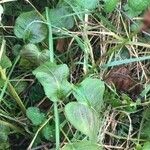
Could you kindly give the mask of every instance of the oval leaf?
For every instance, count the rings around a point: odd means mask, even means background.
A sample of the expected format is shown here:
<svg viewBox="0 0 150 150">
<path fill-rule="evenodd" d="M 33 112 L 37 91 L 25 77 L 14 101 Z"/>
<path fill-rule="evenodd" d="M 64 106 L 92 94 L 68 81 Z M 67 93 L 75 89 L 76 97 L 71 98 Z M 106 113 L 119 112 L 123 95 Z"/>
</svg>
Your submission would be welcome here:
<svg viewBox="0 0 150 150">
<path fill-rule="evenodd" d="M 150 150 L 150 142 L 145 142 L 142 150 Z"/>
<path fill-rule="evenodd" d="M 142 11 L 149 7 L 150 3 L 150 1 L 148 0 L 137 0 L 139 1 L 135 0 L 128 0 L 128 4 L 130 8 L 131 7 L 133 10 L 134 11 Z"/>
<path fill-rule="evenodd" d="M 28 118 L 32 121 L 33 125 L 37 125 L 35 126 L 42 124 L 43 122 L 46 118 L 43 112 L 42 114 L 39 109 L 40 108 L 34 107 L 29 107 L 27 110 L 26 114 Z"/>
<path fill-rule="evenodd" d="M 80 102 L 85 103 L 91 106 L 98 111 L 100 110 L 103 102 L 103 96 L 105 88 L 104 82 L 99 79 L 87 78 L 85 80 L 80 83 L 82 84 L 79 84 L 79 85 L 75 87 L 73 94 L 79 103 Z"/>
<path fill-rule="evenodd" d="M 91 9 L 95 9 L 98 5 L 98 0 L 74 0 L 77 6 L 79 6 L 84 9 L 90 10 Z"/>
<path fill-rule="evenodd" d="M 86 135 L 90 137 L 90 140 L 96 140 L 97 136 L 99 123 L 98 119 L 97 114 L 94 110 L 83 104 L 76 102 L 72 102 L 68 104 L 67 104 L 65 108 L 65 113 L 67 118 L 70 122 L 76 129 L 80 131 Z"/>
<path fill-rule="evenodd" d="M 114 10 L 116 6 L 119 1 L 120 0 L 105 0 L 104 8 L 105 12 L 109 13 L 113 11 Z"/>
<path fill-rule="evenodd" d="M 53 63 L 49 62 L 47 62 L 45 63 L 37 68 L 37 69 L 33 71 L 33 73 L 42 85 L 44 88 L 45 93 L 48 98 L 52 101 L 54 102 L 62 100 L 71 90 L 71 85 L 67 80 L 68 75 L 69 77 L 69 70 L 67 66 L 68 65 L 63 64 L 61 65 L 57 65 Z"/>
<path fill-rule="evenodd" d="M 65 6 L 63 7 L 56 8 L 54 9 L 50 9 L 49 12 L 49 17 L 51 21 L 52 26 L 56 27 L 61 28 L 71 29 L 74 25 L 74 20 L 73 16 L 71 16 L 69 11 L 65 8 Z"/>
<path fill-rule="evenodd" d="M 26 59 L 33 63 L 38 65 L 43 63 L 49 60 L 49 50 L 46 50 L 40 51 L 36 45 L 32 44 L 28 44 L 26 45 L 22 48 L 21 53 L 22 58 Z"/>
<path fill-rule="evenodd" d="M 17 19 L 15 24 L 14 31 L 15 35 L 19 38 L 21 38 L 25 40 L 30 41 L 32 43 L 37 43 L 41 42 L 46 38 L 47 34 L 47 29 L 46 25 L 40 22 L 41 21 L 42 21 L 38 14 L 34 11 L 29 11 L 31 12 L 26 12 L 21 14 Z"/>
</svg>

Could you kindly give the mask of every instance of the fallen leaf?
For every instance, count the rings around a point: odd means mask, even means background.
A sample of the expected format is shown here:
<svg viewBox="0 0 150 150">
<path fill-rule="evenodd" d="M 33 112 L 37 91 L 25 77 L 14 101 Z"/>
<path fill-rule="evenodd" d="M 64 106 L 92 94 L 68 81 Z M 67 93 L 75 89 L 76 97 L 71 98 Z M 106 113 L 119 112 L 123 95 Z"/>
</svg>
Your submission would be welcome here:
<svg viewBox="0 0 150 150">
<path fill-rule="evenodd" d="M 57 39 L 56 50 L 60 51 L 58 52 L 63 52 L 67 50 L 69 43 L 70 42 L 69 39 L 63 38 L 59 39 Z"/>
<path fill-rule="evenodd" d="M 127 67 L 121 66 L 123 67 L 118 67 L 111 70 L 109 74 L 107 75 L 105 79 L 106 83 L 112 86 L 113 85 L 114 85 L 117 91 L 120 92 L 128 93 L 129 94 L 131 98 L 136 99 L 140 93 L 142 89 L 143 88 L 141 84 L 140 84 L 132 78 L 132 74 L 131 73 Z"/>
<path fill-rule="evenodd" d="M 118 67 L 120 68 L 116 68 L 112 69 L 106 78 L 106 82 L 110 85 L 113 85 L 111 84 L 115 85 L 115 86 L 117 90 L 125 92 L 129 90 L 128 89 L 132 86 L 133 82 L 131 78 L 130 79 L 130 74 L 129 70 L 125 67 Z"/>
<path fill-rule="evenodd" d="M 144 15 L 143 19 L 143 23 L 142 30 L 144 31 L 148 31 L 150 28 L 150 8 Z"/>
</svg>

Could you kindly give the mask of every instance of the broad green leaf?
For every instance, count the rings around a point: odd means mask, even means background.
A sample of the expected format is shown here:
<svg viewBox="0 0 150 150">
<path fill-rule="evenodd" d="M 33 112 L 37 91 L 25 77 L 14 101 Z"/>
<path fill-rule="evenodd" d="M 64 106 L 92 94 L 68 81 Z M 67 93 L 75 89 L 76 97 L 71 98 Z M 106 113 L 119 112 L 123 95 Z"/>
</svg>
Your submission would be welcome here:
<svg viewBox="0 0 150 150">
<path fill-rule="evenodd" d="M 20 50 L 21 52 L 22 46 L 19 44 L 17 44 L 13 46 L 12 51 L 14 56 L 16 56 L 20 55 Z"/>
<path fill-rule="evenodd" d="M 26 45 L 22 48 L 21 53 L 22 58 L 26 59 L 31 62 L 38 65 L 43 63 L 49 60 L 49 50 L 44 50 L 40 51 L 38 47 L 36 45 L 32 44 L 28 44 Z"/>
<path fill-rule="evenodd" d="M 4 54 L 3 54 L 1 59 L 0 62 L 0 66 L 4 69 L 6 69 L 12 66 L 12 64 L 9 58 Z"/>
<path fill-rule="evenodd" d="M 35 107 L 29 107 L 26 112 L 27 117 L 32 121 L 33 125 L 37 125 L 35 126 L 42 124 L 43 122 L 46 118 L 45 119 L 45 114 L 40 112 L 39 108 Z"/>
<path fill-rule="evenodd" d="M 51 125 L 47 124 L 49 125 L 47 125 L 42 129 L 42 133 L 45 139 L 48 140 L 53 140 L 55 136 L 55 126 Z"/>
<path fill-rule="evenodd" d="M 9 128 L 3 125 L 0 125 L 0 143 L 5 142 L 8 140 L 8 136 L 10 131 Z"/>
<path fill-rule="evenodd" d="M 85 103 L 93 107 L 94 109 L 99 110 L 100 110 L 103 103 L 103 96 L 105 88 L 104 82 L 99 79 L 87 78 L 85 80 L 81 82 L 78 86 L 75 87 L 73 94 L 79 103 L 80 102 Z"/>
<path fill-rule="evenodd" d="M 34 70 L 37 66 L 37 64 L 34 64 L 27 60 L 28 59 L 21 58 L 19 62 L 19 67 L 22 69 L 29 70 L 27 69 L 32 69 L 32 71 L 34 67 Z"/>
<path fill-rule="evenodd" d="M 139 144 L 137 144 L 135 150 L 143 150 L 141 145 Z"/>
<path fill-rule="evenodd" d="M 57 28 L 62 28 L 71 29 L 74 25 L 74 20 L 73 16 L 70 15 L 70 12 L 65 8 L 67 7 L 57 7 L 59 8 L 51 9 L 49 11 L 49 17 L 51 21 L 51 23 L 53 27 L 57 27 L 56 29 L 57 31 Z"/>
<path fill-rule="evenodd" d="M 47 29 L 46 25 L 41 22 L 42 21 L 38 14 L 34 11 L 29 11 L 31 12 L 27 12 L 20 14 L 20 16 L 16 19 L 15 28 L 14 26 L 14 31 L 15 35 L 19 38 L 21 38 L 32 43 L 37 43 L 41 42 L 46 38 L 47 34 Z"/>
<path fill-rule="evenodd" d="M 66 117 L 75 128 L 80 131 L 84 134 L 90 137 L 90 140 L 94 140 L 95 141 L 97 137 L 98 130 L 99 124 L 99 122 L 97 114 L 94 110 L 83 104 L 76 102 L 72 102 L 68 104 L 67 104 L 65 108 L 65 111 Z"/>
<path fill-rule="evenodd" d="M 150 1 L 148 0 L 137 0 L 139 1 L 135 0 L 128 0 L 128 5 L 135 11 L 142 11 L 146 9 L 146 7 L 147 9 L 150 4 Z"/>
<path fill-rule="evenodd" d="M 19 16 L 22 12 L 26 12 L 32 10 L 30 5 L 28 5 L 22 1 L 18 1 L 16 2 L 13 0 L 5 0 L 8 2 L 3 4 L 3 5 L 5 9 L 4 12 L 4 14 L 8 16 L 15 17 Z M 36 2 L 37 4 L 37 1 Z"/>
<path fill-rule="evenodd" d="M 10 130 L 7 126 L 1 125 L 0 126 L 0 150 L 2 150 L 9 149 L 9 145 L 10 147 L 8 140 L 9 142 L 8 137 L 9 133 L 10 135 Z"/>
<path fill-rule="evenodd" d="M 109 13 L 113 11 L 114 10 L 116 6 L 119 1 L 120 0 L 104 0 L 105 4 L 104 3 L 104 8 L 105 12 Z"/>
<path fill-rule="evenodd" d="M 144 142 L 144 145 L 142 149 L 143 150 L 150 150 L 150 142 L 146 142 L 145 144 Z"/>
<path fill-rule="evenodd" d="M 48 98 L 52 101 L 54 102 L 59 101 L 66 97 L 67 95 L 71 90 L 71 85 L 67 80 L 68 75 L 69 77 L 69 70 L 66 64 L 57 65 L 55 64 L 50 62 L 46 62 L 33 71 L 33 73 L 42 85 L 44 88 L 45 93 Z"/>
<path fill-rule="evenodd" d="M 80 141 L 82 142 L 78 142 L 67 144 L 61 149 L 64 150 L 102 150 L 102 146 L 101 148 L 98 144 L 93 143 L 89 141 Z"/>
<path fill-rule="evenodd" d="M 124 9 L 130 18 L 132 18 L 139 15 L 139 13 L 140 15 L 142 11 L 136 11 L 131 8 L 127 3 L 124 7 Z"/>
<path fill-rule="evenodd" d="M 89 10 L 90 10 L 94 9 L 98 7 L 98 2 L 100 1 L 96 0 L 73 0 L 76 4 L 76 5 L 81 7 L 82 8 L 86 10 L 86 9 Z"/>
</svg>

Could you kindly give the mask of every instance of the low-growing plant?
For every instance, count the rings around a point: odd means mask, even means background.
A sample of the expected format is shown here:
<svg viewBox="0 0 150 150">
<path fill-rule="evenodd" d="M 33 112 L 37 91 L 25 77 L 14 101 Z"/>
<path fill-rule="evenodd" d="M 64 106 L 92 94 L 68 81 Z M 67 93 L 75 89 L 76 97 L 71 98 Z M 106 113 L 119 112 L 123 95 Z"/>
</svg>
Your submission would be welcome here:
<svg viewBox="0 0 150 150">
<path fill-rule="evenodd" d="M 21 1 L 9 0 L 0 2 L 0 31 L 1 35 L 0 40 L 0 121 L 0 149 L 25 149 L 29 150 L 34 149 L 79 150 L 127 149 L 144 150 L 149 149 L 150 145 L 149 140 L 149 127 L 150 121 L 148 104 L 149 106 L 149 61 L 150 57 L 148 52 L 150 45 L 144 41 L 149 34 L 140 26 L 136 23 L 148 8 L 150 4 L 149 0 L 121 0 L 81 0 L 35 1 L 29 0 Z M 64 50 L 57 51 L 56 48 L 59 44 Z M 16 6 L 15 11 L 12 9 Z"/>
</svg>

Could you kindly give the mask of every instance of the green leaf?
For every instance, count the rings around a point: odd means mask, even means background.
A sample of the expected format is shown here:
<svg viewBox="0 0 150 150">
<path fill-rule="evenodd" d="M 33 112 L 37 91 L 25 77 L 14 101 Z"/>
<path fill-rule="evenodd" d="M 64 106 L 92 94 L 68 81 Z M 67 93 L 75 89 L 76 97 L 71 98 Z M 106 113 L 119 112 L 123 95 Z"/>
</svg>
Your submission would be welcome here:
<svg viewBox="0 0 150 150">
<path fill-rule="evenodd" d="M 34 70 L 37 66 L 37 64 L 34 64 L 27 60 L 28 59 L 21 58 L 19 63 L 19 67 L 22 69 L 28 70 L 29 69 L 33 69 L 34 67 Z"/>
<path fill-rule="evenodd" d="M 0 125 L 0 144 L 2 142 L 6 142 L 8 140 L 8 136 L 10 131 L 9 128 L 3 125 Z"/>
<path fill-rule="evenodd" d="M 34 107 L 29 107 L 27 110 L 26 114 L 28 118 L 32 121 L 33 125 L 37 125 L 35 126 L 42 124 L 45 119 L 46 119 L 44 113 L 41 113 L 39 109 L 40 108 Z"/>
<path fill-rule="evenodd" d="M 49 60 L 49 50 L 45 50 L 41 51 L 39 49 L 36 45 L 32 44 L 28 44 L 26 45 L 22 48 L 21 53 L 22 58 L 23 58 L 31 62 L 32 63 L 39 65 Z"/>
<path fill-rule="evenodd" d="M 89 141 L 80 141 L 82 142 L 78 142 L 67 144 L 61 149 L 63 150 L 102 150 L 102 148 L 97 144 L 93 143 Z"/>
<path fill-rule="evenodd" d="M 80 131 L 84 134 L 90 137 L 90 140 L 96 141 L 99 126 L 99 122 L 97 114 L 94 110 L 83 104 L 76 102 L 72 102 L 68 104 L 65 107 L 65 111 L 66 117 L 75 128 Z"/>
<path fill-rule="evenodd" d="M 59 28 L 63 28 L 70 29 L 74 26 L 74 20 L 73 16 L 71 16 L 69 11 L 67 10 L 65 6 L 63 7 L 59 7 L 54 9 L 50 9 L 49 12 L 49 18 L 51 21 L 52 26 Z"/>
<path fill-rule="evenodd" d="M 124 7 L 125 10 L 128 16 L 131 18 L 138 16 L 140 14 L 141 14 L 142 11 L 139 11 L 133 10 L 127 3 Z"/>
<path fill-rule="evenodd" d="M 104 82 L 99 79 L 87 78 L 85 80 L 81 82 L 78 86 L 76 86 L 74 91 L 73 94 L 79 103 L 80 102 L 85 103 L 91 106 L 98 111 L 99 110 L 100 110 L 103 103 L 103 98 L 105 87 Z"/>
<path fill-rule="evenodd" d="M 27 12 L 20 14 L 20 15 L 16 20 L 14 30 L 15 35 L 19 38 L 21 38 L 28 41 L 32 43 L 37 43 L 41 42 L 46 38 L 47 34 L 47 28 L 45 24 L 41 23 L 42 20 L 41 19 L 39 15 L 34 11 L 29 11 L 31 12 Z"/>
<path fill-rule="evenodd" d="M 131 7 L 134 11 L 142 11 L 146 9 L 146 7 L 147 9 L 150 4 L 150 1 L 148 0 L 137 0 L 139 1 L 135 0 L 128 0 L 128 4 L 130 8 Z"/>
<path fill-rule="evenodd" d="M 74 0 L 74 1 L 76 4 L 78 6 L 85 10 L 88 9 L 86 10 L 91 10 L 97 8 L 98 6 L 99 1 L 97 0 Z"/>
<path fill-rule="evenodd" d="M 142 150 L 150 150 L 150 142 L 145 142 L 143 147 Z"/>
<path fill-rule="evenodd" d="M 47 125 L 42 129 L 42 133 L 45 139 L 48 140 L 53 140 L 55 136 L 55 126 L 51 125 L 47 124 L 49 125 Z"/>
<path fill-rule="evenodd" d="M 7 126 L 1 125 L 0 126 L 0 150 L 2 150 L 9 149 L 9 145 L 10 147 L 8 140 L 8 136 L 10 132 L 10 130 Z"/>
<path fill-rule="evenodd" d="M 12 66 L 12 64 L 9 58 L 3 53 L 2 57 L 0 61 L 0 66 L 4 69 L 6 69 Z"/>
<path fill-rule="evenodd" d="M 104 0 L 105 4 L 104 3 L 104 8 L 105 12 L 109 13 L 113 11 L 118 3 L 120 1 L 118 0 Z"/>
<path fill-rule="evenodd" d="M 52 101 L 54 102 L 59 101 L 66 97 L 67 95 L 71 90 L 71 85 L 67 80 L 68 75 L 69 77 L 69 70 L 67 66 L 68 65 L 63 64 L 61 65 L 57 65 L 53 63 L 49 62 L 46 62 L 33 71 L 33 73 L 42 85 L 44 88 L 45 93 L 48 98 Z"/>
<path fill-rule="evenodd" d="M 139 144 L 137 144 L 135 150 L 142 150 L 142 146 Z"/>
<path fill-rule="evenodd" d="M 22 46 L 19 44 L 17 44 L 13 46 L 12 51 L 14 56 L 16 56 L 20 55 L 20 50 L 21 52 Z"/>
</svg>

